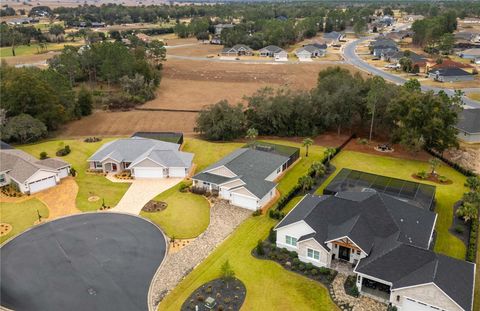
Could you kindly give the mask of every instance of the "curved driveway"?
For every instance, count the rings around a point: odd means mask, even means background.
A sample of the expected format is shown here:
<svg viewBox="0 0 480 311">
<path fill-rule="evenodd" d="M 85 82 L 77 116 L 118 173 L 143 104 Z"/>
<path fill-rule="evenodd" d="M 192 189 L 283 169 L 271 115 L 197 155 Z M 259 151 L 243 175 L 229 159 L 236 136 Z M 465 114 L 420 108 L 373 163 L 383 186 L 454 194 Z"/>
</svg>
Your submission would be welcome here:
<svg viewBox="0 0 480 311">
<path fill-rule="evenodd" d="M 401 85 L 408 80 L 380 69 L 374 66 L 369 64 L 360 58 L 356 53 L 356 49 L 358 45 L 370 39 L 374 38 L 374 36 L 369 36 L 358 39 L 351 42 L 346 45 L 343 51 L 344 58 L 346 62 L 358 68 L 375 75 L 383 77 L 386 80 L 396 84 Z M 441 90 L 445 91 L 449 95 L 453 95 L 455 90 L 449 89 L 436 87 L 426 86 L 422 86 L 422 90 L 427 91 L 433 90 L 431 91 L 437 92 Z M 480 108 L 480 102 L 472 100 L 464 96 L 463 101 L 466 105 L 471 107 Z"/>
<path fill-rule="evenodd" d="M 166 241 L 164 235 L 154 224 L 135 216 L 113 213 L 87 213 L 63 218 L 37 226 L 13 239 L 1 247 L 1 283 L 0 288 L 1 306 L 18 311 L 26 310 L 73 311 L 96 310 L 134 311 L 148 310 L 147 295 L 153 276 L 165 257 L 166 251 Z"/>
</svg>

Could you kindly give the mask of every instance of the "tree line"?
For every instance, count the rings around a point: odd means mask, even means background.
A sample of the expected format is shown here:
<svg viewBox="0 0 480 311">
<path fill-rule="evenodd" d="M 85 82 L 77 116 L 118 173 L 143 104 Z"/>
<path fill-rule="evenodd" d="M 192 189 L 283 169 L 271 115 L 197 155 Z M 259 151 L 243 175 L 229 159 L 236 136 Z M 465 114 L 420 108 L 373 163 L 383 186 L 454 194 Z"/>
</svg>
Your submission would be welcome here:
<svg viewBox="0 0 480 311">
<path fill-rule="evenodd" d="M 454 38 L 452 33 L 457 29 L 457 14 L 452 10 L 437 16 L 415 21 L 412 25 L 412 29 L 414 33 L 413 38 L 413 43 L 426 48 L 428 52 L 436 52 L 440 50 L 448 52 L 453 48 Z"/>
<path fill-rule="evenodd" d="M 437 95 L 432 92 L 421 92 L 419 81 L 412 79 L 403 86 L 390 85 L 380 77 L 364 79 L 358 74 L 352 74 L 347 70 L 336 66 L 320 71 L 316 87 L 309 91 L 296 91 L 288 89 L 278 89 L 264 88 L 245 98 L 245 102 L 233 105 L 224 100 L 214 105 L 205 107 L 199 114 L 196 121 L 195 131 L 210 140 L 230 140 L 243 137 L 249 128 L 256 128 L 260 135 L 291 136 L 315 136 L 331 129 L 339 134 L 347 132 L 352 133 L 359 130 L 370 132 L 370 137 L 377 134 L 387 135 L 391 141 L 400 143 L 411 150 L 418 150 L 424 147 L 432 148 L 441 152 L 450 147 L 457 145 L 456 132 L 453 126 L 456 125 L 461 106 L 460 93 L 452 98 L 441 92 Z"/>
</svg>

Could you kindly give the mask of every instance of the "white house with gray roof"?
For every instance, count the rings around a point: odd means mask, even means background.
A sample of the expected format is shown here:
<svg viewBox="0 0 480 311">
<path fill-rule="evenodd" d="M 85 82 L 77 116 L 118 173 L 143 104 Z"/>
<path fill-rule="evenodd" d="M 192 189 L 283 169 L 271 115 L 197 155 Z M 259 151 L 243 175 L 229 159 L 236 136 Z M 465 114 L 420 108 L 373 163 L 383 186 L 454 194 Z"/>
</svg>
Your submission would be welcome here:
<svg viewBox="0 0 480 311">
<path fill-rule="evenodd" d="M 106 173 L 118 173 L 126 170 L 131 172 L 131 175 L 136 178 L 155 178 L 178 177 L 187 177 L 192 165 L 193 154 L 179 151 L 181 145 L 163 141 L 138 137 L 130 137 L 132 138 L 119 139 L 105 144 L 88 159 L 90 169 L 102 171 Z"/>
<path fill-rule="evenodd" d="M 0 153 L 0 187 L 10 184 L 15 184 L 22 193 L 28 194 L 32 194 L 55 186 L 59 183 L 61 179 L 67 177 L 70 171 L 70 164 L 58 158 L 51 158 L 39 160 L 32 156 L 21 150 L 15 149 L 6 144 L 2 143 Z"/>
<path fill-rule="evenodd" d="M 461 311 L 472 310 L 475 276 L 475 264 L 434 253 L 430 250 L 433 246 L 433 236 L 437 215 L 401 198 L 370 189 L 365 191 L 349 192 L 339 192 L 334 195 L 306 195 L 275 228 L 277 247 L 297 252 L 300 260 L 321 267 L 330 267 L 339 261 L 352 265 L 357 281 L 356 285 L 361 294 L 394 306 L 401 311 L 429 311 L 438 310 Z"/>
<path fill-rule="evenodd" d="M 196 175 L 192 177 L 194 187 L 204 189 L 210 192 L 217 193 L 220 198 L 227 200 L 233 205 L 252 210 L 259 210 L 275 197 L 276 189 L 275 179 L 283 172 L 289 159 L 288 157 L 264 151 L 256 150 L 248 148 L 240 148 L 225 157 Z"/>
<path fill-rule="evenodd" d="M 324 57 L 326 55 L 327 45 L 324 43 L 312 43 L 314 44 L 309 44 L 304 46 L 300 48 L 295 51 L 295 55 L 298 57 L 299 61 L 312 61 L 312 58 L 320 57 Z"/>
<path fill-rule="evenodd" d="M 465 108 L 459 115 L 458 121 L 455 127 L 458 131 L 457 135 L 458 139 L 464 142 L 471 143 L 480 143 L 480 108 L 473 108 L 469 109 Z"/>
</svg>

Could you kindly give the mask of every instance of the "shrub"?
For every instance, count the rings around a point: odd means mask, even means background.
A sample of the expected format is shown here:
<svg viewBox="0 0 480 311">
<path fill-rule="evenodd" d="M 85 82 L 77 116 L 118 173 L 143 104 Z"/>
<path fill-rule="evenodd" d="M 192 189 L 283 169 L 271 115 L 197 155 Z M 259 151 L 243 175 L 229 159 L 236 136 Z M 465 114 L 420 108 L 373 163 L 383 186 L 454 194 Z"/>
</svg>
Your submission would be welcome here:
<svg viewBox="0 0 480 311">
<path fill-rule="evenodd" d="M 299 270 L 301 271 L 305 270 L 306 267 L 304 263 L 300 263 L 298 266 Z"/>
<path fill-rule="evenodd" d="M 183 193 L 187 192 L 187 191 L 189 187 L 190 186 L 185 183 L 186 182 L 181 182 L 179 186 L 179 191 Z"/>
<path fill-rule="evenodd" d="M 48 154 L 44 151 L 43 150 L 40 154 L 40 159 L 43 160 L 48 158 Z"/>
<path fill-rule="evenodd" d="M 305 268 L 307 270 L 312 270 L 314 267 L 312 263 L 306 263 Z"/>
<path fill-rule="evenodd" d="M 205 300 L 204 296 L 200 295 L 201 294 L 197 294 L 197 301 L 202 302 Z"/>
<path fill-rule="evenodd" d="M 463 234 L 464 232 L 464 227 L 460 225 L 456 225 L 454 229 L 455 231 L 456 232 L 460 234 Z"/>
<path fill-rule="evenodd" d="M 259 240 L 256 247 L 256 253 L 261 256 L 265 255 L 265 253 L 262 240 Z"/>
<path fill-rule="evenodd" d="M 441 176 L 438 177 L 439 181 L 442 183 L 444 183 L 448 181 L 448 180 L 446 176 L 441 175 Z"/>
<path fill-rule="evenodd" d="M 318 275 L 318 270 L 314 268 L 313 270 L 312 268 L 310 272 L 312 276 L 314 276 Z"/>
<path fill-rule="evenodd" d="M 262 213 L 262 211 L 260 210 L 256 210 L 256 211 L 252 213 L 252 216 L 256 217 L 261 215 Z"/>
<path fill-rule="evenodd" d="M 56 152 L 56 156 L 64 156 L 68 155 L 71 151 L 70 147 L 68 146 L 70 145 L 66 145 L 64 148 L 60 149 Z"/>
<path fill-rule="evenodd" d="M 364 138 L 358 138 L 357 140 L 358 144 L 364 145 L 368 144 L 368 140 Z"/>
<path fill-rule="evenodd" d="M 319 269 L 319 273 L 323 275 L 327 275 L 330 274 L 330 269 L 324 267 L 320 267 Z"/>
<path fill-rule="evenodd" d="M 422 179 L 426 179 L 428 177 L 428 173 L 425 171 L 421 171 L 416 174 L 418 178 Z"/>
<path fill-rule="evenodd" d="M 294 251 L 292 251 L 289 253 L 289 257 L 293 259 L 297 258 L 298 260 L 298 253 Z"/>
<path fill-rule="evenodd" d="M 274 243 L 276 242 L 276 231 L 274 231 L 274 227 L 271 227 L 270 230 L 268 237 L 269 242 Z"/>
<path fill-rule="evenodd" d="M 75 177 L 77 174 L 76 170 L 72 167 L 70 169 L 70 175 L 73 177 Z"/>
<path fill-rule="evenodd" d="M 295 266 L 300 264 L 300 260 L 297 258 L 295 258 L 292 260 L 292 264 L 295 265 Z"/>
</svg>

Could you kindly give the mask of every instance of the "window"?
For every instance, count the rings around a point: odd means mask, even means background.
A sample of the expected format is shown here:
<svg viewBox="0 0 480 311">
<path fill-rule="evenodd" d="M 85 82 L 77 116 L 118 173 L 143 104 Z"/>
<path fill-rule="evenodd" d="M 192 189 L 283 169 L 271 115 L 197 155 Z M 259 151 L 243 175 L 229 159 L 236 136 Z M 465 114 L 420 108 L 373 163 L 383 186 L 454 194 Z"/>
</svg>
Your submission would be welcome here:
<svg viewBox="0 0 480 311">
<path fill-rule="evenodd" d="M 94 161 L 94 167 L 97 168 L 102 168 L 102 166 L 101 162 L 96 161 L 95 163 Z"/>
<path fill-rule="evenodd" d="M 278 168 L 276 172 L 277 172 L 277 174 L 281 172 L 281 168 Z"/>
<path fill-rule="evenodd" d="M 361 253 L 361 251 L 359 250 L 357 250 L 357 255 L 360 255 Z"/>
<path fill-rule="evenodd" d="M 314 250 L 309 248 L 307 248 L 307 257 L 312 259 L 319 260 L 319 256 L 320 257 L 319 251 Z"/>
<path fill-rule="evenodd" d="M 0 174 L 0 183 L 6 182 L 5 181 L 5 175 L 4 174 Z"/>
<path fill-rule="evenodd" d="M 297 244 L 297 239 L 293 237 L 286 235 L 286 244 L 294 246 L 298 245 Z"/>
</svg>

